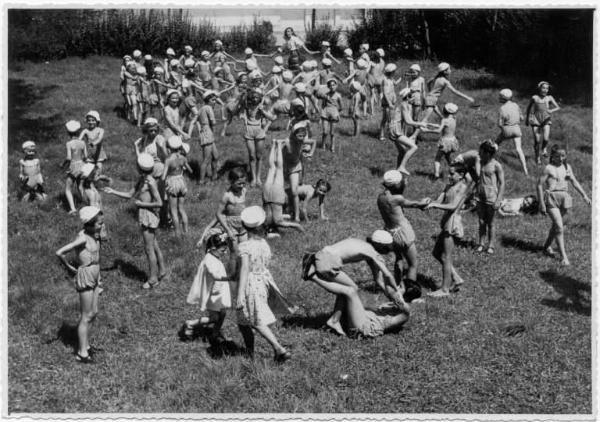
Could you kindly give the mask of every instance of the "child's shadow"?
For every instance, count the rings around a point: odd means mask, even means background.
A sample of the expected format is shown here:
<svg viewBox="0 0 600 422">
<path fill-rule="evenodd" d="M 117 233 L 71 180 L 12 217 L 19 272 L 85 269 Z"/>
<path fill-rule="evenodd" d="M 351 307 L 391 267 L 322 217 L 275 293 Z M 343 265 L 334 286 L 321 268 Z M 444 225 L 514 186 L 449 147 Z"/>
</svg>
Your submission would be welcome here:
<svg viewBox="0 0 600 422">
<path fill-rule="evenodd" d="M 245 349 L 239 346 L 235 342 L 228 340 L 209 338 L 209 339 L 210 346 L 207 348 L 207 352 L 211 358 L 216 359 L 220 359 L 227 356 L 236 356 L 244 354 Z"/>
<path fill-rule="evenodd" d="M 113 108 L 113 114 L 114 112 L 116 116 L 121 119 L 125 119 L 127 118 L 125 108 L 122 106 L 118 105 Z"/>
<path fill-rule="evenodd" d="M 79 343 L 77 332 L 77 325 L 73 325 L 63 322 L 57 333 L 56 339 L 61 341 L 64 345 L 72 348 L 74 353 L 77 352 L 78 347 Z"/>
<path fill-rule="evenodd" d="M 299 327 L 313 329 L 320 329 L 324 326 L 326 322 L 329 317 L 329 314 L 323 313 L 315 314 L 304 315 L 295 314 L 283 317 L 282 324 L 283 327 L 290 328 Z"/>
<path fill-rule="evenodd" d="M 535 253 L 539 252 L 543 250 L 542 246 L 536 243 L 529 241 L 510 236 L 502 236 L 501 240 L 502 246 L 509 247 L 519 249 L 526 252 L 531 252 Z"/>
<path fill-rule="evenodd" d="M 113 261 L 113 268 L 117 268 L 124 275 L 128 278 L 139 281 L 146 281 L 146 273 L 139 268 L 135 265 L 131 263 L 118 258 Z"/>
<path fill-rule="evenodd" d="M 579 314 L 587 316 L 591 316 L 591 302 L 590 300 L 591 288 L 590 284 L 582 282 L 571 277 L 552 271 L 540 271 L 540 275 L 546 283 L 550 284 L 561 297 L 556 299 L 545 298 L 541 300 L 542 304 L 561 310 L 568 311 L 574 311 Z M 585 297 L 583 293 L 586 293 Z"/>
<path fill-rule="evenodd" d="M 383 169 L 380 167 L 374 166 L 369 167 L 369 169 L 372 176 L 378 177 L 382 177 L 384 173 Z"/>
</svg>

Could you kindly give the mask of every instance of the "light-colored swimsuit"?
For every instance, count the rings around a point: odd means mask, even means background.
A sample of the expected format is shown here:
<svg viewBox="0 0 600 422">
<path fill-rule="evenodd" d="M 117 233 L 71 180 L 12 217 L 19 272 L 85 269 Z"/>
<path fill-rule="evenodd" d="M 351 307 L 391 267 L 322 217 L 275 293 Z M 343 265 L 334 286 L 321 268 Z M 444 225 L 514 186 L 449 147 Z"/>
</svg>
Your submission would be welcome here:
<svg viewBox="0 0 600 422">
<path fill-rule="evenodd" d="M 100 280 L 99 251 L 100 247 L 97 241 L 83 231 L 78 233 L 78 237 L 83 237 L 86 241 L 84 246 L 78 253 L 79 264 L 75 278 L 75 287 L 78 292 L 80 292 L 93 289 L 97 287 Z"/>
</svg>

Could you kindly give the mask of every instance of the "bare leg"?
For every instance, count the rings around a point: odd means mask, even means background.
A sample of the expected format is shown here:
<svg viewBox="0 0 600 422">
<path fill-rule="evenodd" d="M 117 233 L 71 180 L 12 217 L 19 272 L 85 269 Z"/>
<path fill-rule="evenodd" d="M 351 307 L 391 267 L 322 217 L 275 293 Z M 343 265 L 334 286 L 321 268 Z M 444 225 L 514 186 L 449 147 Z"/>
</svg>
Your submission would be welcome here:
<svg viewBox="0 0 600 422">
<path fill-rule="evenodd" d="M 94 309 L 94 298 L 95 294 L 97 302 L 97 295 L 95 292 L 96 288 L 92 290 L 87 290 L 79 292 L 80 300 L 80 318 L 77 329 L 78 341 L 78 354 L 83 357 L 88 356 L 88 350 L 90 346 L 89 341 L 89 333 L 92 321 L 93 321 L 96 315 L 96 311 Z"/>
<path fill-rule="evenodd" d="M 554 235 L 562 260 L 562 265 L 571 265 L 567 257 L 564 240 L 564 231 L 563 216 L 558 208 L 551 208 L 547 210 L 547 211 L 552 221 L 553 227 Z"/>
<path fill-rule="evenodd" d="M 73 181 L 71 177 L 67 177 L 66 181 L 66 185 L 65 194 L 68 204 L 70 208 L 70 213 L 74 213 L 76 212 L 76 208 L 75 208 L 73 195 L 72 193 Z"/>
<path fill-rule="evenodd" d="M 532 129 L 534 141 L 534 150 L 536 163 L 539 164 L 541 163 L 541 137 L 540 128 L 537 126 L 532 126 Z"/>
<path fill-rule="evenodd" d="M 299 173 L 292 173 L 288 175 L 289 181 L 292 198 L 294 214 L 294 221 L 300 223 L 300 202 L 298 193 L 299 179 Z"/>
<path fill-rule="evenodd" d="M 253 326 L 252 328 L 258 332 L 261 336 L 267 340 L 272 347 L 275 354 L 281 354 L 286 352 L 286 350 L 278 341 L 271 329 L 267 326 Z"/>
<path fill-rule="evenodd" d="M 158 265 L 156 252 L 155 247 L 155 230 L 147 227 L 142 227 L 142 232 L 144 243 L 145 251 L 148 261 L 150 269 L 150 276 L 147 281 L 148 284 L 151 285 L 158 283 Z"/>
<path fill-rule="evenodd" d="M 177 236 L 181 236 L 180 223 L 178 211 L 178 198 L 174 196 L 168 195 L 169 210 L 171 215 L 172 220 L 175 227 L 175 232 Z"/>
<path fill-rule="evenodd" d="M 184 207 L 185 202 L 185 198 L 186 197 L 182 196 L 178 198 L 178 202 L 177 207 L 179 214 L 181 218 L 181 222 L 183 231 L 183 233 L 187 233 L 188 231 L 188 217 Z"/>
<path fill-rule="evenodd" d="M 515 137 L 514 140 L 515 147 L 525 174 L 527 177 L 528 173 L 525 156 L 523 151 L 522 148 L 521 137 Z"/>
<path fill-rule="evenodd" d="M 400 136 L 399 138 L 393 141 L 395 144 L 398 151 L 398 157 L 400 161 L 398 167 L 398 171 L 409 174 L 406 168 L 407 163 L 412 156 L 418 149 L 414 140 L 405 136 Z M 401 154 L 403 156 L 400 158 Z"/>
<path fill-rule="evenodd" d="M 257 179 L 256 168 L 256 157 L 255 144 L 254 140 L 246 140 L 246 144 L 248 152 L 250 170 L 251 170 L 252 179 L 251 186 L 255 186 L 256 184 Z"/>
<path fill-rule="evenodd" d="M 362 326 L 366 318 L 364 307 L 358 295 L 358 288 L 339 284 L 339 283 L 323 280 L 316 276 L 312 280 L 321 287 L 331 293 L 343 296 L 345 300 L 349 326 L 353 328 L 358 328 Z"/>
</svg>

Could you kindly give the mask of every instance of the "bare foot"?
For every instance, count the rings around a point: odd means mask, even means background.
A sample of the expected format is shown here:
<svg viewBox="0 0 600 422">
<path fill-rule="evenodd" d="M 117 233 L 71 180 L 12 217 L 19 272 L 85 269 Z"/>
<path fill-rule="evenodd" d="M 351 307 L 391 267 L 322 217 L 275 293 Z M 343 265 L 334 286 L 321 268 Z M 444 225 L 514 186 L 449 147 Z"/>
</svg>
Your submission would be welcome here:
<svg viewBox="0 0 600 422">
<path fill-rule="evenodd" d="M 404 174 L 406 175 L 410 175 L 410 172 L 406 170 L 406 168 L 401 166 L 401 167 L 398 168 L 398 170 L 399 172 Z"/>
<path fill-rule="evenodd" d="M 441 289 L 426 294 L 430 297 L 437 298 L 446 297 L 450 295 L 450 293 Z"/>
<path fill-rule="evenodd" d="M 342 336 L 346 336 L 346 334 L 343 329 L 339 321 L 335 322 L 331 322 L 329 319 L 326 323 L 327 326 L 333 330 L 338 334 Z"/>
<path fill-rule="evenodd" d="M 560 264 L 562 265 L 560 266 L 570 266 L 570 261 L 566 258 L 562 260 Z"/>
<path fill-rule="evenodd" d="M 552 257 L 556 256 L 555 255 L 555 253 L 552 247 L 548 247 L 544 249 L 544 253 L 549 256 Z"/>
</svg>

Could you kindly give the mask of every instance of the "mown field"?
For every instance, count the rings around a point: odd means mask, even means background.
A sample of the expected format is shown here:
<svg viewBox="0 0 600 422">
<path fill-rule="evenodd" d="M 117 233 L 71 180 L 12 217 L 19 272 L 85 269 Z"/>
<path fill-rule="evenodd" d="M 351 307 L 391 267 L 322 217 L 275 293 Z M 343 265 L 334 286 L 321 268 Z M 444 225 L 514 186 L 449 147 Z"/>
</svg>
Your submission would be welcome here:
<svg viewBox="0 0 600 422">
<path fill-rule="evenodd" d="M 65 156 L 65 121 L 75 118 L 81 120 L 90 108 L 100 112 L 110 159 L 104 167 L 118 189 L 130 188 L 136 176 L 133 142 L 141 132 L 119 117 L 118 58 L 95 57 L 47 63 L 11 63 L 9 72 L 8 207 L 8 412 L 175 412 L 190 413 L 239 412 L 488 413 L 592 413 L 591 365 L 591 211 L 573 189 L 574 207 L 567 224 L 566 242 L 572 266 L 567 268 L 540 252 L 550 223 L 545 216 L 498 219 L 498 243 L 495 256 L 475 254 L 468 244 L 478 234 L 475 214 L 464 215 L 467 242 L 455 252 L 455 266 L 466 282 L 460 292 L 447 299 L 429 299 L 413 307 L 409 322 L 401 332 L 372 340 L 343 339 L 321 329 L 335 298 L 299 277 L 301 254 L 349 236 L 364 237 L 383 225 L 375 203 L 382 173 L 396 165 L 394 144 L 376 140 L 380 115 L 363 124 L 363 134 L 350 141 L 351 121 L 345 118 L 337 129 L 344 149 L 339 156 L 320 150 L 307 166 L 307 183 L 324 176 L 334 186 L 326 202 L 330 222 L 317 221 L 315 204 L 306 234 L 287 233 L 270 243 L 274 256 L 271 268 L 277 284 L 300 311 L 277 322 L 276 335 L 293 353 L 292 360 L 279 367 L 272 362 L 271 348 L 259 338 L 254 362 L 240 355 L 218 356 L 200 339 L 190 343 L 180 342 L 177 333 L 184 320 L 196 316 L 196 310 L 184 302 L 202 253 L 194 247 L 227 185 L 225 178 L 201 188 L 190 180 L 187 206 L 191 231 L 182 241 L 171 231 L 158 232 L 171 277 L 156 290 L 142 291 L 147 269 L 133 203 L 104 195 L 106 221 L 111 239 L 100 255 L 105 291 L 100 298 L 100 311 L 91 342 L 105 349 L 95 365 L 79 365 L 74 358 L 79 303 L 70 278 L 53 253 L 74 237 L 80 227 L 77 217 L 68 216 L 63 202 L 64 172 L 59 167 Z M 446 92 L 442 100 L 459 104 L 457 133 L 463 150 L 475 148 L 482 139 L 496 136 L 497 92 L 504 81 L 491 74 L 461 69 L 455 71 L 451 80 L 483 106 L 473 110 Z M 592 190 L 592 109 L 563 103 L 553 121 L 552 140 L 568 145 L 568 159 L 587 193 Z M 45 204 L 17 202 L 19 145 L 28 138 L 36 141 L 49 196 Z M 424 284 L 441 277 L 441 267 L 431 256 L 441 212 L 405 211 L 418 236 L 419 278 Z M 530 176 L 524 177 L 515 152 L 507 141 L 498 156 L 505 169 L 508 198 L 533 193 L 541 167 L 534 166 L 532 133 L 523 126 Z M 412 172 L 405 195 L 410 198 L 437 197 L 446 181 L 430 181 L 437 142 L 432 136 L 421 142 L 409 168 Z M 246 160 L 239 120 L 218 143 L 223 159 Z M 371 304 L 386 300 L 373 286 L 367 267 L 354 266 L 348 271 L 363 289 L 364 300 Z M 239 346 L 243 343 L 231 317 L 225 322 L 225 334 Z M 523 112 L 532 91 L 514 92 Z M 260 192 L 255 188 L 248 194 L 248 204 L 260 203 Z M 281 121 L 269 137 L 285 136 Z M 423 64 L 426 77 L 434 73 L 434 64 Z M 193 144 L 190 158 L 197 160 L 200 146 Z M 561 103 L 561 86 L 553 94 Z M 401 70 L 411 63 L 399 61 Z M 314 133 L 321 133 L 315 121 Z"/>
</svg>

